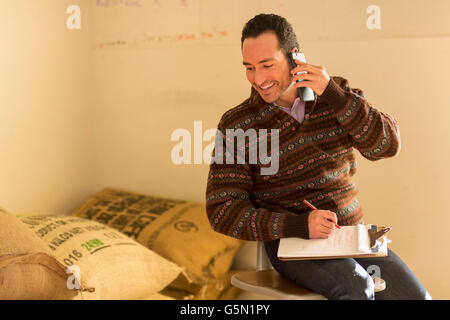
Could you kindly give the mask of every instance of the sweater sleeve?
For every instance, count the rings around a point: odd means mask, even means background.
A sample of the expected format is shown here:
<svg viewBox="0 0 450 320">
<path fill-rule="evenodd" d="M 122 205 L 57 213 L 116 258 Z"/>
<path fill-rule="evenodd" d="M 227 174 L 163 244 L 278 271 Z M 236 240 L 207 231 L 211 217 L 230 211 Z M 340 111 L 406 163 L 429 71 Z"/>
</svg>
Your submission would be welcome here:
<svg viewBox="0 0 450 320">
<path fill-rule="evenodd" d="M 217 153 L 217 143 L 222 142 L 225 147 L 226 136 L 222 134 L 216 137 L 216 146 L 208 177 L 206 195 L 206 209 L 209 220 L 213 229 L 217 232 L 242 240 L 265 241 L 273 240 L 285 237 L 294 237 L 309 238 L 308 221 L 308 213 L 298 215 L 288 212 L 274 212 L 265 208 L 256 207 L 251 199 L 253 187 L 252 168 L 250 164 L 240 164 L 235 161 L 231 164 L 227 164 L 224 156 Z M 221 128 L 219 123 L 219 132 L 226 132 Z"/>
<path fill-rule="evenodd" d="M 333 106 L 338 121 L 344 128 L 352 138 L 355 148 L 357 148 L 363 156 L 372 161 L 395 156 L 399 153 L 401 145 L 399 127 L 397 121 L 391 116 L 380 111 L 375 108 L 365 99 L 364 94 L 361 89 L 350 89 L 346 79 L 339 77 L 332 77 L 326 89 L 319 99 L 328 103 Z"/>
</svg>

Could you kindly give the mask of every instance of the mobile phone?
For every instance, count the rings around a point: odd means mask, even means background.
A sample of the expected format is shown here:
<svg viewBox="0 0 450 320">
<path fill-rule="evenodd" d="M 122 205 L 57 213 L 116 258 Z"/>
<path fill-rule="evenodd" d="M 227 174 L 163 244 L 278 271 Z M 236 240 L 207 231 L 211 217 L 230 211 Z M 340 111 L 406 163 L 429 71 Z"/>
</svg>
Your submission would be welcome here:
<svg viewBox="0 0 450 320">
<path fill-rule="evenodd" d="M 314 92 L 311 88 L 307 87 L 301 87 L 299 88 L 298 89 L 298 94 L 302 102 L 303 101 L 313 101 L 315 100 L 315 96 Z M 305 63 L 306 63 L 306 60 L 303 52 L 290 52 L 289 55 L 290 68 L 292 69 L 296 67 L 297 66 L 294 60 L 294 59 L 299 60 Z M 301 82 L 306 80 L 298 80 L 295 82 Z M 305 73 L 306 73 L 306 71 L 302 72 L 296 74 Z"/>
</svg>

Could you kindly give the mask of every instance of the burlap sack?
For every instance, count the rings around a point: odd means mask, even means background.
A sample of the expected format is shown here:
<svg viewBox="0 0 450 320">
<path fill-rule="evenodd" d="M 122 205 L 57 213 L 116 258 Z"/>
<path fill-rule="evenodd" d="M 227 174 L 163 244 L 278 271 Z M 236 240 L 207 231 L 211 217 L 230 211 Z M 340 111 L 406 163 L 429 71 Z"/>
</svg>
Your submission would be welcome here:
<svg viewBox="0 0 450 320">
<path fill-rule="evenodd" d="M 160 293 L 166 296 L 170 297 L 175 300 L 193 300 L 194 298 L 194 294 L 191 293 L 186 290 L 181 289 L 177 289 L 170 286 L 164 288 Z"/>
<path fill-rule="evenodd" d="M 176 300 L 173 297 L 165 295 L 160 292 L 159 293 L 155 293 L 150 295 L 150 296 L 140 298 L 139 300 Z"/>
<path fill-rule="evenodd" d="M 13 215 L 0 208 L 0 300 L 12 299 L 16 300 L 29 299 L 70 299 L 77 296 L 79 290 L 85 286 L 82 282 L 80 288 L 68 288 L 67 281 L 72 274 L 67 272 L 67 268 L 56 259 L 46 245 L 18 219 Z"/>
<path fill-rule="evenodd" d="M 173 282 L 170 286 L 166 287 L 161 293 L 165 295 L 173 298 L 177 300 L 219 300 L 224 299 L 231 300 L 243 290 L 230 290 L 235 287 L 231 285 L 231 278 L 235 273 L 243 271 L 241 270 L 230 270 L 220 277 L 216 283 L 212 283 L 205 285 L 201 286 L 193 284 L 186 288 L 189 290 L 181 288 L 177 280 Z"/>
<path fill-rule="evenodd" d="M 141 245 L 118 231 L 91 220 L 70 216 L 57 215 L 53 216 L 30 216 L 20 217 L 21 221 L 33 231 L 48 247 L 55 256 L 64 264 L 71 267 L 89 287 L 95 287 L 95 292 L 85 292 L 76 299 L 136 299 L 149 296 L 160 291 L 176 278 L 180 274 L 181 268 Z"/>
<path fill-rule="evenodd" d="M 239 271 L 236 270 L 230 270 L 221 276 L 215 284 L 210 284 L 202 286 L 196 293 L 193 299 L 196 300 L 219 300 L 222 295 L 231 287 L 232 287 L 231 283 L 231 279 L 232 275 Z"/>
<path fill-rule="evenodd" d="M 233 286 L 228 287 L 230 288 L 225 289 L 217 299 L 218 300 L 234 300 L 238 299 L 239 295 L 243 293 L 243 290 Z"/>
<path fill-rule="evenodd" d="M 184 267 L 189 279 L 199 285 L 215 284 L 222 275 L 227 273 L 232 262 L 233 258 L 241 243 L 237 240 L 220 234 L 213 231 L 208 220 L 204 204 L 190 201 L 184 201 L 154 197 L 111 188 L 107 188 L 91 197 L 86 202 L 74 215 L 92 219 L 117 229 L 135 239 L 140 243 L 179 265 Z"/>
</svg>

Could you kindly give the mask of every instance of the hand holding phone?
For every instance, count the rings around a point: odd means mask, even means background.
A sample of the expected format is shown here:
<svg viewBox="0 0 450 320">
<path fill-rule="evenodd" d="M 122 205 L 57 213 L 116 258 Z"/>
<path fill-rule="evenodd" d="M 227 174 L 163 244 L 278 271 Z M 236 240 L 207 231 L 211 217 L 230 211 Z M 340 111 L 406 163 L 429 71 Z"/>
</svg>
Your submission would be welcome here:
<svg viewBox="0 0 450 320">
<path fill-rule="evenodd" d="M 315 99 L 314 91 L 311 88 L 307 87 L 302 87 L 298 88 L 298 94 L 302 102 L 303 101 L 314 101 Z M 305 55 L 301 52 L 296 52 L 298 51 L 294 52 L 290 52 L 289 55 L 290 68 L 292 69 L 298 66 L 297 65 L 294 60 L 299 60 L 302 62 L 306 63 Z M 296 74 L 306 73 L 306 71 L 302 72 L 300 72 Z M 303 80 L 298 80 L 295 82 L 301 82 L 305 80 Z"/>
</svg>

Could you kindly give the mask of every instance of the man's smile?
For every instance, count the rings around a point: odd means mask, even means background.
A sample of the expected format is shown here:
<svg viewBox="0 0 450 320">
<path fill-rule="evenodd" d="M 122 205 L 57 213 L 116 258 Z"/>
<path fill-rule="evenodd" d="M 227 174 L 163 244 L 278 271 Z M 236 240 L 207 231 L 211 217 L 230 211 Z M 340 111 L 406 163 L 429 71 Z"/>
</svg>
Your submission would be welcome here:
<svg viewBox="0 0 450 320">
<path fill-rule="evenodd" d="M 257 87 L 263 94 L 267 94 L 270 90 L 272 88 L 276 85 L 276 82 L 272 82 L 270 83 L 266 83 L 260 86 L 257 86 Z"/>
</svg>

